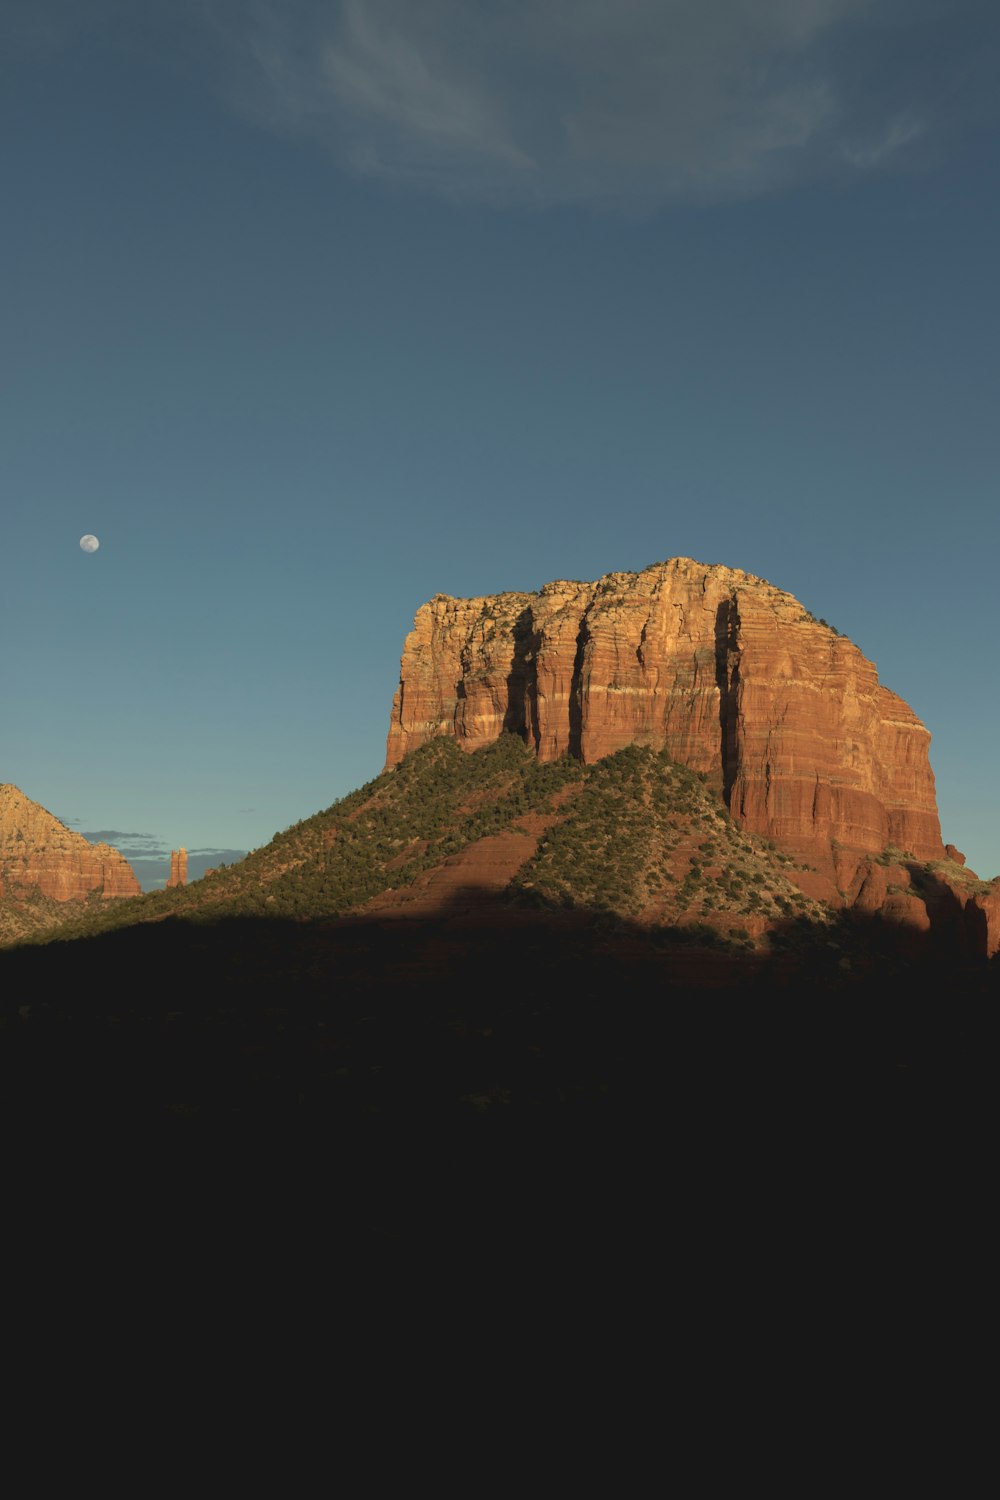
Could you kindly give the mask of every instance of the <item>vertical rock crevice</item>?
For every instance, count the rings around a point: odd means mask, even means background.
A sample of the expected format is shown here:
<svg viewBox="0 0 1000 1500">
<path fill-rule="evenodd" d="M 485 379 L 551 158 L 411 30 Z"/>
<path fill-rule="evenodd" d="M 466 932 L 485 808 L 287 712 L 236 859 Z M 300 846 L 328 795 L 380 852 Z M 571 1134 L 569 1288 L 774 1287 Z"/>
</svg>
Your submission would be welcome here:
<svg viewBox="0 0 1000 1500">
<path fill-rule="evenodd" d="M 534 616 L 530 607 L 526 607 L 515 620 L 512 632 L 512 654 L 510 670 L 506 678 L 507 694 L 507 705 L 502 727 L 504 732 L 516 733 L 537 752 L 540 740 L 537 707 L 537 654 L 540 638 L 535 628 Z"/>
<path fill-rule="evenodd" d="M 715 672 L 719 695 L 720 747 L 723 795 L 726 806 L 731 809 L 732 790 L 737 777 L 739 753 L 738 722 L 738 706 L 740 679 L 739 609 L 735 590 L 729 598 L 720 602 L 716 612 L 715 629 Z"/>
<path fill-rule="evenodd" d="M 586 614 L 583 616 L 576 639 L 576 644 L 568 706 L 569 722 L 569 735 L 568 746 L 569 752 L 576 760 L 582 760 L 583 720 L 583 669 L 587 645 L 590 639 L 590 633 Z"/>
</svg>

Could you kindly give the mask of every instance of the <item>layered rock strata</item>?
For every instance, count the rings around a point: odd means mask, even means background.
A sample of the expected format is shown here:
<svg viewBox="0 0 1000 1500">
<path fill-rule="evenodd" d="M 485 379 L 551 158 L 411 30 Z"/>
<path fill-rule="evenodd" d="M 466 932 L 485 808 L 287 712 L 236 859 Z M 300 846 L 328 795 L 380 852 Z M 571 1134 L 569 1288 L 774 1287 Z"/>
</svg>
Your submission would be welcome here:
<svg viewBox="0 0 1000 1500">
<path fill-rule="evenodd" d="M 94 892 L 108 899 L 140 895 L 140 885 L 129 864 L 117 850 L 104 843 L 92 843 L 70 829 L 11 784 L 0 784 L 0 896 L 14 894 L 19 889 L 37 889 L 42 894 L 59 901 L 83 900 Z"/>
<path fill-rule="evenodd" d="M 920 860 L 944 859 L 926 729 L 910 708 L 879 682 L 876 667 L 849 640 L 813 617 L 793 596 L 744 571 L 678 558 L 635 573 L 611 573 L 593 583 L 552 582 L 539 591 L 461 600 L 439 595 L 420 608 L 404 647 L 387 746 L 387 768 L 433 735 L 454 735 L 463 749 L 473 750 L 508 731 L 519 732 L 545 761 L 568 752 L 590 763 L 633 742 L 664 748 L 678 761 L 715 779 L 736 822 L 810 858 L 841 890 L 852 883 L 863 858 L 894 846 Z"/>
</svg>

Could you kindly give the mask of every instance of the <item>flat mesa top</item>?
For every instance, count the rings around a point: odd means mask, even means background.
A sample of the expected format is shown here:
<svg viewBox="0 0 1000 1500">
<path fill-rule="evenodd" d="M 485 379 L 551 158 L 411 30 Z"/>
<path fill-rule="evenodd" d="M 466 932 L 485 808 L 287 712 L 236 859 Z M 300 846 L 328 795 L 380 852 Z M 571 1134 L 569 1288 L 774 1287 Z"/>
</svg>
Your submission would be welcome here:
<svg viewBox="0 0 1000 1500">
<path fill-rule="evenodd" d="M 651 564 L 639 571 L 615 571 L 602 575 L 597 580 L 556 579 L 545 583 L 538 590 L 520 591 L 499 591 L 493 594 L 472 596 L 454 596 L 443 593 L 436 593 L 429 603 L 473 603 L 483 600 L 514 604 L 571 590 L 584 589 L 607 589 L 633 582 L 648 575 L 660 575 L 668 571 L 684 574 L 693 573 L 721 575 L 736 582 L 763 588 L 790 600 L 795 598 L 763 578 L 724 564 L 706 564 L 687 557 L 678 557 Z"/>
</svg>

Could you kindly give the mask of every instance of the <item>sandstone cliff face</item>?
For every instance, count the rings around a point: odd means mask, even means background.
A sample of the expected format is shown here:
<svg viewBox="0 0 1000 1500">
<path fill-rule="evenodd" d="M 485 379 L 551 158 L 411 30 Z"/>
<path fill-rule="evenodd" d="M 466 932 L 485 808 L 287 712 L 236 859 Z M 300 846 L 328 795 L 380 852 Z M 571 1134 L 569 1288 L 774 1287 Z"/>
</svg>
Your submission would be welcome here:
<svg viewBox="0 0 1000 1500">
<path fill-rule="evenodd" d="M 140 885 L 127 861 L 118 851 L 105 843 L 93 844 L 67 827 L 11 784 L 1 784 L 0 789 L 0 897 L 21 888 L 35 887 L 44 895 L 60 901 L 83 900 L 93 892 L 109 898 L 140 895 Z"/>
<path fill-rule="evenodd" d="M 612 573 L 593 583 L 554 582 L 534 594 L 515 593 L 465 600 L 439 596 L 420 608 L 404 647 L 387 748 L 387 767 L 433 735 L 454 735 L 462 747 L 472 751 L 508 730 L 521 733 L 546 761 L 567 751 L 590 763 L 632 742 L 666 748 L 677 761 L 714 776 L 737 823 L 810 857 L 835 887 L 849 887 L 865 857 L 894 845 L 921 860 L 944 859 L 926 728 L 903 701 L 879 683 L 875 666 L 850 641 L 818 622 L 790 595 L 745 572 L 681 558 L 634 573 Z"/>
</svg>

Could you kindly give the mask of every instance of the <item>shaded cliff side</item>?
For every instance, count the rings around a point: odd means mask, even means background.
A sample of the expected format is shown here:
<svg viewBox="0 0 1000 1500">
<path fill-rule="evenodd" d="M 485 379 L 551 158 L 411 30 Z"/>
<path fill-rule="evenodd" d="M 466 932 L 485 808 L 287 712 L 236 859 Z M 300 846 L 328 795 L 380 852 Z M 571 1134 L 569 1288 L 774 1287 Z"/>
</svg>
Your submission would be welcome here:
<svg viewBox="0 0 1000 1500">
<path fill-rule="evenodd" d="M 930 734 L 908 705 L 879 682 L 875 665 L 852 643 L 809 613 L 793 596 L 741 570 L 679 558 L 633 573 L 612 573 L 593 583 L 552 582 L 538 591 L 459 600 L 440 595 L 421 607 L 404 648 L 388 738 L 386 767 L 395 766 L 407 752 L 436 735 L 454 736 L 462 749 L 473 750 L 510 730 L 520 734 L 544 762 L 568 752 L 590 764 L 632 742 L 665 750 L 682 765 L 710 774 L 737 823 L 809 858 L 818 871 L 817 895 L 848 890 L 873 856 L 894 848 L 920 861 L 945 859 L 929 757 Z"/>
</svg>

